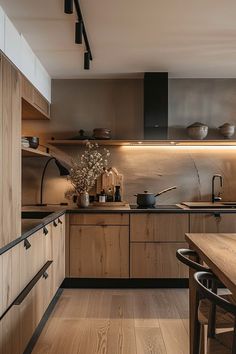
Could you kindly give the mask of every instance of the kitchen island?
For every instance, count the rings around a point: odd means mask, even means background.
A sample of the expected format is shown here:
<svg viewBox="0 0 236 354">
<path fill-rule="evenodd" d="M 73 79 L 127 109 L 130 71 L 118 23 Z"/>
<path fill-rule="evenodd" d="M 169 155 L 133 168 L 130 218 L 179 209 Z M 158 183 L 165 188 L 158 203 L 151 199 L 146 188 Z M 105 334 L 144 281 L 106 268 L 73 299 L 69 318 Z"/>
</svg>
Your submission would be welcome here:
<svg viewBox="0 0 236 354">
<path fill-rule="evenodd" d="M 236 300 L 236 233 L 231 234 L 221 233 L 200 233 L 198 234 L 186 234 L 186 240 L 190 248 L 197 252 L 201 260 L 205 262 L 207 265 L 221 281 L 232 293 Z M 195 301 L 196 294 L 193 279 L 194 272 L 190 271 L 189 286 L 190 290 L 189 293 L 190 315 L 190 354 L 193 354 L 193 337 L 195 322 L 194 324 Z"/>
</svg>

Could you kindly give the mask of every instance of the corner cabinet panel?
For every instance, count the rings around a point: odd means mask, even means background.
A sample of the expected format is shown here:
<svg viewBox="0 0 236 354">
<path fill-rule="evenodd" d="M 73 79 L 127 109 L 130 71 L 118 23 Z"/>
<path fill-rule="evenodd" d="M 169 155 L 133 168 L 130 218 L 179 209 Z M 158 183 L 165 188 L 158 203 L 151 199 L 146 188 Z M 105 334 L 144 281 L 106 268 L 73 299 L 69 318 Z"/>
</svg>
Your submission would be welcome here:
<svg viewBox="0 0 236 354">
<path fill-rule="evenodd" d="M 1 158 L 1 204 L 0 208 L 1 220 L 1 230 L 0 247 L 2 247 L 20 236 L 21 232 L 21 105 L 20 82 L 20 74 L 4 56 L 1 56 L 0 87 L 0 122 L 1 148 L 0 152 Z"/>
<path fill-rule="evenodd" d="M 188 278 L 188 271 L 187 267 L 181 264 L 177 259 L 175 253 L 178 248 L 186 248 L 187 245 L 184 243 L 131 243 L 131 278 Z"/>
<path fill-rule="evenodd" d="M 129 278 L 129 226 L 86 226 L 70 225 L 70 277 L 89 278 Z"/>
<path fill-rule="evenodd" d="M 131 242 L 183 242 L 185 239 L 185 233 L 189 232 L 189 218 L 188 214 L 170 213 L 160 213 L 156 214 L 150 213 L 146 213 L 144 214 L 131 214 L 130 219 L 130 224 Z"/>
<path fill-rule="evenodd" d="M 193 233 L 236 233 L 236 218 L 234 213 L 195 213 L 197 214 L 191 213 L 190 216 L 190 232 Z"/>
</svg>

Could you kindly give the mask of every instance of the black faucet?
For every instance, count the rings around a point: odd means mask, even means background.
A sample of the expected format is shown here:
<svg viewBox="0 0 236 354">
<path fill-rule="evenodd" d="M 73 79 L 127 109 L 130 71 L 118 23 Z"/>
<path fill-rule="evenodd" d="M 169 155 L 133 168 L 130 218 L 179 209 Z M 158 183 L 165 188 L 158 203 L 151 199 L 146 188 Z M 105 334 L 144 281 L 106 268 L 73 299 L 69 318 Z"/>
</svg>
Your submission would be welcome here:
<svg viewBox="0 0 236 354">
<path fill-rule="evenodd" d="M 223 199 L 220 196 L 216 197 L 215 194 L 215 179 L 218 178 L 220 179 L 220 185 L 222 188 L 223 184 L 223 177 L 221 175 L 217 174 L 215 174 L 214 176 L 213 174 L 212 181 L 212 203 L 217 202 L 215 201 L 220 201 Z"/>
</svg>

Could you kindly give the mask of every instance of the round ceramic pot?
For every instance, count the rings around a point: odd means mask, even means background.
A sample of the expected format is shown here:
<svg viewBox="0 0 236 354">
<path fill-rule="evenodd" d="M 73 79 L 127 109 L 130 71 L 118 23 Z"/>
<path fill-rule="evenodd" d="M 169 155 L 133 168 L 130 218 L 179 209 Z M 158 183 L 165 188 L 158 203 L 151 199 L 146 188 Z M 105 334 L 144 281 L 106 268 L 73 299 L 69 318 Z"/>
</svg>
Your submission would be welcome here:
<svg viewBox="0 0 236 354">
<path fill-rule="evenodd" d="M 207 136 L 208 132 L 208 126 L 198 122 L 195 123 L 191 125 L 187 128 L 188 134 L 191 138 L 197 140 L 201 140 L 205 138 Z"/>
<path fill-rule="evenodd" d="M 235 126 L 231 124 L 227 123 L 223 124 L 223 125 L 219 127 L 220 134 L 224 136 L 224 138 L 230 139 L 228 138 L 230 138 L 234 135 L 235 131 Z"/>
<path fill-rule="evenodd" d="M 89 206 L 89 193 L 86 192 L 78 194 L 77 199 L 77 206 L 80 208 L 85 208 Z"/>
</svg>

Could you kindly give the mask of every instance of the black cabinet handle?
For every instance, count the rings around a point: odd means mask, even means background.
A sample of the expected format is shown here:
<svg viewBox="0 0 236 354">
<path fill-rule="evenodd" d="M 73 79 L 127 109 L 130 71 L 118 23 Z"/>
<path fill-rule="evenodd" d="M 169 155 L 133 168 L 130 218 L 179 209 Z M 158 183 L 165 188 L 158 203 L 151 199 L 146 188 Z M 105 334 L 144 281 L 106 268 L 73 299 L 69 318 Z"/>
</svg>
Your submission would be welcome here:
<svg viewBox="0 0 236 354">
<path fill-rule="evenodd" d="M 48 233 L 48 230 L 45 226 L 43 229 L 44 236 L 45 234 L 45 237 Z"/>
<path fill-rule="evenodd" d="M 221 216 L 221 214 L 219 213 L 214 213 L 214 217 L 216 218 L 220 218 Z"/>
<path fill-rule="evenodd" d="M 45 271 L 43 274 L 43 278 L 46 279 L 48 278 L 48 273 Z"/>
<path fill-rule="evenodd" d="M 24 242 L 24 246 L 26 250 L 30 248 L 31 246 L 30 241 L 29 243 L 28 239 L 25 239 Z"/>
<path fill-rule="evenodd" d="M 62 222 L 60 218 L 58 218 L 58 223 L 62 224 Z"/>
<path fill-rule="evenodd" d="M 58 225 L 55 220 L 53 222 L 54 227 L 58 227 L 56 226 Z"/>
</svg>

